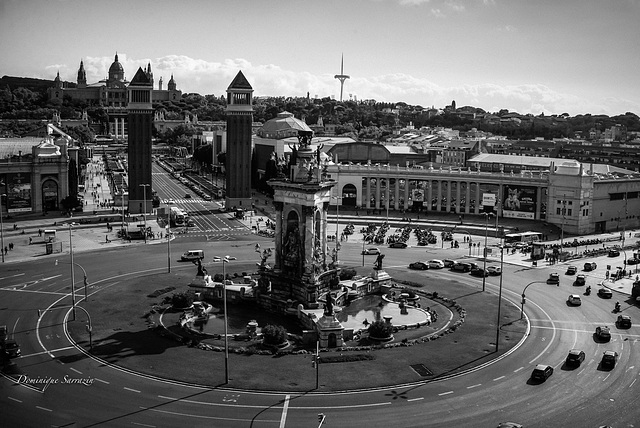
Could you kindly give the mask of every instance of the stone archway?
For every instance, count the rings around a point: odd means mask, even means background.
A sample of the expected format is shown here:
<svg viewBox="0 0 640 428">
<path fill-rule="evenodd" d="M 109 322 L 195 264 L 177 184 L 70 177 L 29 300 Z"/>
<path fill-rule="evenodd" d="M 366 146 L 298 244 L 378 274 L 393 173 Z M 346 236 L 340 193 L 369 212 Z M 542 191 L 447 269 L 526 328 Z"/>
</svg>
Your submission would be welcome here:
<svg viewBox="0 0 640 428">
<path fill-rule="evenodd" d="M 42 187 L 42 210 L 45 212 L 59 209 L 59 190 L 58 183 L 54 180 L 48 179 L 43 182 Z"/>
<path fill-rule="evenodd" d="M 341 201 L 343 206 L 349 206 L 354 207 L 357 203 L 357 190 L 354 184 L 347 184 L 342 188 L 341 195 Z"/>
<path fill-rule="evenodd" d="M 330 333 L 327 337 L 327 342 L 328 348 L 333 348 L 337 347 L 337 338 L 335 333 Z"/>
</svg>

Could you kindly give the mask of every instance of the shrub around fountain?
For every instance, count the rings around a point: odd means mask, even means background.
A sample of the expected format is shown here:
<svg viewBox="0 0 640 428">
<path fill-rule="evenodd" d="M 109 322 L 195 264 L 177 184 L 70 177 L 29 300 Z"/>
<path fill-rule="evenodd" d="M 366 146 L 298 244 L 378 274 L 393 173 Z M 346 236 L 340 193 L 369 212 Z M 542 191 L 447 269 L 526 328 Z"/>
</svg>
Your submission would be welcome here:
<svg viewBox="0 0 640 428">
<path fill-rule="evenodd" d="M 263 344 L 270 346 L 274 346 L 278 347 L 287 342 L 287 332 L 285 328 L 281 326 L 267 325 L 262 328 Z"/>
<path fill-rule="evenodd" d="M 184 309 L 188 308 L 193 304 L 194 298 L 194 293 L 189 291 L 185 292 L 173 293 L 171 301 L 173 307 L 177 309 Z"/>
<path fill-rule="evenodd" d="M 377 340 L 388 340 L 392 337 L 393 329 L 393 325 L 382 320 L 378 320 L 373 322 L 368 328 L 369 338 Z"/>
<path fill-rule="evenodd" d="M 343 281 L 352 279 L 357 273 L 356 269 L 350 268 L 343 268 L 342 270 L 341 268 L 339 275 L 339 279 Z"/>
</svg>

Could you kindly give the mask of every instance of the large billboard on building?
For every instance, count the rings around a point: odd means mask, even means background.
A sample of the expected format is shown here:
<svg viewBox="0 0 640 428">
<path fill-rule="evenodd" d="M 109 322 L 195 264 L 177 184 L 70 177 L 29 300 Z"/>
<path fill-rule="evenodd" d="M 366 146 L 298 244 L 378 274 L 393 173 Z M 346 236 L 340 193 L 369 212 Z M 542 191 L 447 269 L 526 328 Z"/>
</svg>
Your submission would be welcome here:
<svg viewBox="0 0 640 428">
<path fill-rule="evenodd" d="M 535 216 L 537 200 L 536 196 L 538 188 L 530 186 L 516 186 L 510 185 L 505 187 L 504 192 L 503 213 L 503 217 L 527 219 L 535 219 Z"/>
<path fill-rule="evenodd" d="M 23 173 L 10 173 L 4 175 L 4 178 L 0 180 L 6 184 L 5 190 L 7 197 L 7 208 L 8 212 L 28 212 L 32 211 L 31 196 L 32 198 L 30 175 Z"/>
</svg>

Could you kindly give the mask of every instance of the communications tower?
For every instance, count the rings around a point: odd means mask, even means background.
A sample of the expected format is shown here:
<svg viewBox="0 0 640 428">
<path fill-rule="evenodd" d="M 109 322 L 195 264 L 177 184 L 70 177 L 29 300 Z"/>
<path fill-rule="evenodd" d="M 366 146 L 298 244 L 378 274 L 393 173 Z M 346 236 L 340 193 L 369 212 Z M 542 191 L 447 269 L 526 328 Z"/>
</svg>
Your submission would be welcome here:
<svg viewBox="0 0 640 428">
<path fill-rule="evenodd" d="M 341 62 L 341 70 L 339 75 L 335 75 L 334 78 L 339 80 L 341 84 L 340 97 L 340 102 L 342 102 L 343 94 L 343 90 L 344 82 L 345 80 L 350 78 L 350 76 L 349 75 L 345 75 L 343 69 L 343 55 L 342 53 Z"/>
</svg>

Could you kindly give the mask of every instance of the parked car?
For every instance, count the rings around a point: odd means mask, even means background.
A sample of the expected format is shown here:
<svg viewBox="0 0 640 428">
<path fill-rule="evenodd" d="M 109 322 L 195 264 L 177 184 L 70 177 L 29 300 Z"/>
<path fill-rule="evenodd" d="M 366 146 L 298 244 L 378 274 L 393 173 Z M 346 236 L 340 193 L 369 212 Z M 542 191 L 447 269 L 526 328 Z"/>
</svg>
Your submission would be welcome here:
<svg viewBox="0 0 640 428">
<path fill-rule="evenodd" d="M 470 274 L 474 276 L 481 277 L 485 277 L 489 276 L 489 272 L 484 269 L 479 267 L 475 268 L 472 268 Z"/>
<path fill-rule="evenodd" d="M 599 297 L 604 298 L 612 298 L 613 293 L 612 292 L 610 289 L 603 287 L 599 289 L 597 293 Z"/>
<path fill-rule="evenodd" d="M 610 330 L 609 327 L 603 326 L 597 326 L 595 332 L 596 338 L 602 341 L 609 341 L 611 338 Z"/>
<path fill-rule="evenodd" d="M 464 272 L 470 272 L 471 270 L 471 266 L 469 263 L 461 262 L 456 262 L 452 265 L 451 270 L 455 271 Z"/>
<path fill-rule="evenodd" d="M 569 366 L 579 366 L 585 359 L 585 352 L 577 349 L 571 349 L 567 355 L 565 363 Z"/>
<path fill-rule="evenodd" d="M 380 252 L 379 248 L 375 247 L 369 247 L 371 248 L 367 248 L 361 253 L 364 255 L 379 255 L 380 253 Z"/>
<path fill-rule="evenodd" d="M 586 283 L 586 276 L 583 274 L 579 274 L 578 276 L 577 274 L 575 281 L 574 280 L 574 285 L 579 286 L 584 286 Z"/>
<path fill-rule="evenodd" d="M 555 273 L 551 273 L 548 278 L 547 281 L 548 284 L 559 284 L 559 274 L 554 272 Z"/>
<path fill-rule="evenodd" d="M 620 255 L 620 251 L 615 249 L 610 249 L 608 253 L 608 257 L 616 257 Z"/>
<path fill-rule="evenodd" d="M 632 324 L 631 317 L 628 315 L 618 315 L 617 319 L 616 324 L 618 328 L 631 328 Z"/>
<path fill-rule="evenodd" d="M 567 303 L 570 305 L 577 306 L 581 305 L 581 299 L 579 295 L 575 294 L 572 294 L 568 296 Z"/>
<path fill-rule="evenodd" d="M 487 269 L 487 273 L 488 271 L 489 275 L 496 276 L 500 276 L 502 273 L 501 268 L 498 266 L 488 266 Z"/>
<path fill-rule="evenodd" d="M 407 248 L 407 244 L 403 242 L 394 242 L 389 245 L 389 248 Z"/>
<path fill-rule="evenodd" d="M 429 267 L 428 262 L 418 261 L 416 262 L 410 263 L 409 266 L 410 269 L 419 270 L 425 270 L 429 269 Z"/>
<path fill-rule="evenodd" d="M 454 260 L 449 259 L 445 259 L 443 260 L 445 267 L 451 268 L 455 262 Z"/>
<path fill-rule="evenodd" d="M 584 264 L 584 271 L 592 271 L 596 269 L 597 268 L 597 264 L 594 262 L 588 262 Z"/>
<path fill-rule="evenodd" d="M 614 351 L 608 350 L 603 353 L 603 356 L 600 363 L 600 367 L 603 369 L 612 369 L 614 368 L 618 358 L 618 353 Z"/>
<path fill-rule="evenodd" d="M 4 351 L 7 357 L 12 358 L 19 357 L 21 354 L 20 346 L 19 345 L 15 340 L 11 339 L 4 341 Z"/>
<path fill-rule="evenodd" d="M 577 267 L 572 265 L 568 266 L 566 273 L 568 275 L 575 275 L 577 272 Z"/>
<path fill-rule="evenodd" d="M 551 365 L 538 364 L 534 369 L 531 375 L 531 379 L 536 381 L 540 381 L 542 382 L 549 378 L 553 373 L 554 369 Z"/>
<path fill-rule="evenodd" d="M 634 257 L 627 260 L 627 265 L 635 265 L 640 263 L 640 259 Z"/>
<path fill-rule="evenodd" d="M 435 260 L 430 260 L 428 263 L 428 267 L 431 269 L 440 269 L 445 267 L 445 265 L 443 261 L 442 260 L 434 259 Z"/>
</svg>

